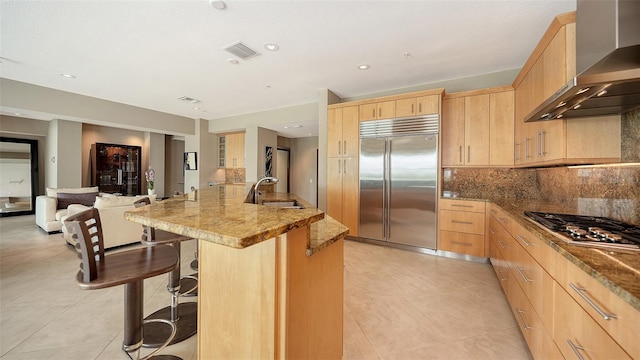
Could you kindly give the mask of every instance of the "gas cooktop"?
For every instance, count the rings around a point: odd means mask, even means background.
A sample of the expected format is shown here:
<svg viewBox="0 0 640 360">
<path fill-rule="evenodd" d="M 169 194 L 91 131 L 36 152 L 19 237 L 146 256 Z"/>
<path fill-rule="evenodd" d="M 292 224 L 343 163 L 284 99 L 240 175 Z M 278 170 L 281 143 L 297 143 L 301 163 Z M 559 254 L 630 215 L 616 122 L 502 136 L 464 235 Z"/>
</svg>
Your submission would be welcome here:
<svg viewBox="0 0 640 360">
<path fill-rule="evenodd" d="M 606 247 L 618 249 L 626 249 L 640 251 L 640 227 L 611 219 L 603 217 L 580 215 L 537 212 L 525 211 L 524 214 L 528 217 L 551 231 L 567 242 L 579 245 Z"/>
</svg>

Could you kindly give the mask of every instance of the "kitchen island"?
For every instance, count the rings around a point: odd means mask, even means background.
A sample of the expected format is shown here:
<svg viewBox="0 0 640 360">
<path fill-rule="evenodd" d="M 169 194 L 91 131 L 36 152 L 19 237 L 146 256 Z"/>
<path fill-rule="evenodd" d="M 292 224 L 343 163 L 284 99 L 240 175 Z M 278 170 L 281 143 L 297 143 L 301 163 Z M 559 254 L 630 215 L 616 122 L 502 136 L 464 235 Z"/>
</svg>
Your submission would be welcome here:
<svg viewBox="0 0 640 360">
<path fill-rule="evenodd" d="M 227 185 L 218 185 L 169 199 L 124 213 L 127 220 L 198 239 L 199 252 L 198 347 L 198 359 L 251 359 L 306 358 L 340 359 L 342 354 L 343 278 L 343 239 L 349 229 L 292 194 L 264 193 L 259 200 L 274 202 L 294 200 L 304 207 L 299 209 L 245 203 L 245 195 L 228 191 Z"/>
</svg>

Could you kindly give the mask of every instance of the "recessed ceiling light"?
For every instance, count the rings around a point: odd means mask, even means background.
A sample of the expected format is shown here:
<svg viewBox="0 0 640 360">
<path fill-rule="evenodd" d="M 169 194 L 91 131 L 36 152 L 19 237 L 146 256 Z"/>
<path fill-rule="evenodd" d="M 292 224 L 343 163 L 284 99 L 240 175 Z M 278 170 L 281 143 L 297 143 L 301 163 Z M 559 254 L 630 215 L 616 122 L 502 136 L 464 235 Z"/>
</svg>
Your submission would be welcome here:
<svg viewBox="0 0 640 360">
<path fill-rule="evenodd" d="M 201 102 L 197 99 L 186 96 L 181 96 L 183 97 L 179 97 L 178 100 L 186 102 L 193 104 L 195 104 Z"/>
<path fill-rule="evenodd" d="M 279 49 L 279 45 L 274 43 L 267 43 L 263 45 L 266 50 L 273 51 L 278 51 Z"/>
<path fill-rule="evenodd" d="M 226 4 L 224 1 L 218 0 L 210 0 L 210 5 L 214 8 L 218 10 L 223 10 L 226 8 Z"/>
<path fill-rule="evenodd" d="M 358 65 L 358 69 L 361 70 L 367 70 L 371 67 L 367 64 L 360 64 L 362 65 Z"/>
<path fill-rule="evenodd" d="M 284 126 L 285 129 L 288 129 L 290 127 L 288 126 Z"/>
<path fill-rule="evenodd" d="M 71 74 L 61 73 L 60 75 L 66 78 L 68 78 L 72 79 L 76 78 L 76 76 Z"/>
<path fill-rule="evenodd" d="M 235 59 L 231 58 L 227 59 L 228 63 L 232 64 L 236 65 L 234 64 L 239 64 L 239 61 Z"/>
<path fill-rule="evenodd" d="M 300 125 L 293 125 L 294 128 L 301 128 L 304 126 Z"/>
<path fill-rule="evenodd" d="M 23 113 L 15 112 L 14 115 L 19 116 L 23 115 L 21 114 Z"/>
<path fill-rule="evenodd" d="M 192 109 L 196 110 L 200 110 L 200 108 L 199 107 L 195 107 Z"/>
</svg>

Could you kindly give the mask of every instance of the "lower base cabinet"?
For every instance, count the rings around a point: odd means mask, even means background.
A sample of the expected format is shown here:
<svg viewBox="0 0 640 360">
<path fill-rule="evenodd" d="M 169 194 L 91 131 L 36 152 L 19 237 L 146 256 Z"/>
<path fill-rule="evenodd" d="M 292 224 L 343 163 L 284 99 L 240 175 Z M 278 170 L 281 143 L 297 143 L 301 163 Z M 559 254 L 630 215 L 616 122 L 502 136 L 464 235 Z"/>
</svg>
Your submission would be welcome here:
<svg viewBox="0 0 640 360">
<path fill-rule="evenodd" d="M 554 250 L 540 240 L 532 233 L 520 226 L 503 211 L 492 204 L 486 214 L 489 218 L 487 236 L 490 260 L 506 296 L 515 319 L 534 359 L 640 359 L 640 344 L 637 337 L 640 326 L 640 313 L 567 259 L 561 256 L 553 256 Z M 596 307 L 605 313 L 614 315 L 606 320 L 596 311 Z"/>
<path fill-rule="evenodd" d="M 554 340 L 561 350 L 563 355 L 568 359 L 576 358 L 581 359 L 632 359 L 571 297 L 565 290 L 556 283 L 555 288 L 555 308 L 556 318 L 554 324 Z"/>
</svg>

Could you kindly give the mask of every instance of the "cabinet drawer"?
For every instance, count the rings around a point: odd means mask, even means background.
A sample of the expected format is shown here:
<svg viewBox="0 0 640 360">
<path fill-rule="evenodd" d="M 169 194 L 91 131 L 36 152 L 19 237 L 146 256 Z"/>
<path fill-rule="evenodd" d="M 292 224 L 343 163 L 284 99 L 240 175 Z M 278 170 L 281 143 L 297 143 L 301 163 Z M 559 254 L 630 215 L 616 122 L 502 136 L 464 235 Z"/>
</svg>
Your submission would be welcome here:
<svg viewBox="0 0 640 360">
<path fill-rule="evenodd" d="M 444 230 L 471 234 L 484 235 L 484 221 L 485 223 L 484 213 L 478 213 L 458 211 L 442 210 L 440 212 L 440 230 Z"/>
<path fill-rule="evenodd" d="M 438 249 L 441 250 L 481 257 L 485 257 L 484 250 L 484 235 L 479 235 L 464 233 L 441 230 L 439 233 L 438 244 Z"/>
<path fill-rule="evenodd" d="M 511 273 L 499 249 L 496 241 L 492 241 L 486 240 L 490 242 L 489 249 L 490 254 L 489 256 L 498 280 L 507 298 L 510 296 L 509 291 L 509 284 L 514 281 Z"/>
<path fill-rule="evenodd" d="M 554 280 L 522 247 L 519 243 L 514 240 L 516 257 L 509 262 L 513 276 L 544 324 L 547 330 L 551 331 L 553 327 L 553 300 Z"/>
<path fill-rule="evenodd" d="M 554 323 L 554 339 L 564 356 L 569 359 L 578 357 L 578 353 L 582 358 L 589 359 L 630 359 L 629 355 L 605 332 L 563 288 L 556 284 L 555 305 L 556 320 Z M 634 336 L 636 337 L 635 341 L 637 342 L 637 331 Z M 633 328 L 629 328 L 628 331 L 631 332 Z"/>
<path fill-rule="evenodd" d="M 489 228 L 488 235 L 490 239 L 496 243 L 496 247 L 500 252 L 506 262 L 513 261 L 516 259 L 517 249 L 515 241 L 502 225 L 498 223 L 494 217 L 491 217 L 489 221 Z"/>
<path fill-rule="evenodd" d="M 640 359 L 640 341 L 638 341 L 638 332 L 640 328 L 640 312 L 608 289 L 603 285 L 570 261 L 565 259 L 559 266 L 559 273 L 563 275 L 557 279 L 558 282 L 575 302 L 621 346 L 632 358 Z"/>
<path fill-rule="evenodd" d="M 542 323 L 542 321 L 524 293 L 520 288 L 517 283 L 513 282 L 509 285 L 512 287 L 510 291 L 509 303 L 516 322 L 528 345 L 531 353 L 534 359 L 563 359 L 562 354 L 554 342 L 551 333 L 546 330 Z"/>
<path fill-rule="evenodd" d="M 509 223 L 508 229 L 512 235 L 518 242 L 551 276 L 555 278 L 556 270 L 556 265 L 560 255 L 543 240 L 539 238 L 512 219 L 506 219 Z"/>
<path fill-rule="evenodd" d="M 465 211 L 466 212 L 485 212 L 485 202 L 481 201 L 458 200 L 442 199 L 439 202 L 439 209 L 442 210 Z"/>
</svg>

